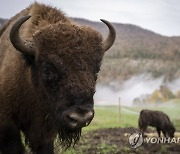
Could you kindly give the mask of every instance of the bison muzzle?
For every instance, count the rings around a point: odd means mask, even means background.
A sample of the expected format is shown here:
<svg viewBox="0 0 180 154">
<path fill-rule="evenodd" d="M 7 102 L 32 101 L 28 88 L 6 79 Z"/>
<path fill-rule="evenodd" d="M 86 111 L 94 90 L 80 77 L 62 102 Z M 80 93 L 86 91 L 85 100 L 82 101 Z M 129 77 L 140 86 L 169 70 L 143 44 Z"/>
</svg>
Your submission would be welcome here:
<svg viewBox="0 0 180 154">
<path fill-rule="evenodd" d="M 35 3 L 25 9 L 12 18 L 4 25 L 0 31 L 0 152 L 4 154 L 9 153 L 19 154 L 24 153 L 24 145 L 22 144 L 20 132 L 23 132 L 26 143 L 34 153 L 53 153 L 54 146 L 53 146 L 55 138 L 58 136 L 60 143 L 67 148 L 75 144 L 80 138 L 82 127 L 88 126 L 94 117 L 93 98 L 98 73 L 100 69 L 102 59 L 105 52 L 113 45 L 116 35 L 115 30 L 110 22 L 104 20 L 100 20 L 107 25 L 109 29 L 109 33 L 104 42 L 101 34 L 89 27 L 77 25 L 63 14 L 60 10 L 39 3 Z"/>
</svg>

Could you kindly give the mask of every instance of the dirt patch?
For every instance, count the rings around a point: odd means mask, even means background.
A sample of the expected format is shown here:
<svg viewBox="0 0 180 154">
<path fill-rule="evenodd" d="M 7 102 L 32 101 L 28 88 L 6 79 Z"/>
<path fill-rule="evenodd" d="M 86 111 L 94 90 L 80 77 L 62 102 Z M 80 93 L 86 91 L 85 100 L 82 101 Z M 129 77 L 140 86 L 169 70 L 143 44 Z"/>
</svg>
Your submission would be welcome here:
<svg viewBox="0 0 180 154">
<path fill-rule="evenodd" d="M 129 128 L 113 128 L 90 131 L 82 135 L 81 141 L 75 146 L 75 150 L 77 153 L 90 154 L 119 154 L 128 153 L 147 154 L 158 153 L 156 154 L 164 153 L 168 153 L 176 154 L 180 153 L 180 144 L 157 144 L 143 143 L 143 145 L 135 149 L 131 148 L 131 147 L 128 140 L 129 139 L 129 135 L 133 133 L 138 132 L 138 129 L 131 127 Z M 152 130 L 148 130 L 147 133 L 147 137 L 149 133 L 156 133 Z"/>
</svg>

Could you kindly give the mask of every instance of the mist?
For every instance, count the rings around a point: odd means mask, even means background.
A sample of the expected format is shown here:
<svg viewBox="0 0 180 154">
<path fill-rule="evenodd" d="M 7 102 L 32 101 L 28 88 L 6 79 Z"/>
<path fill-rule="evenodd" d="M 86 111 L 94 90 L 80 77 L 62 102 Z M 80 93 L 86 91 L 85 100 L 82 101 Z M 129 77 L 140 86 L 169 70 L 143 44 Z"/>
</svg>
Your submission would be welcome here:
<svg viewBox="0 0 180 154">
<path fill-rule="evenodd" d="M 180 79 L 175 80 L 171 82 L 168 82 L 164 83 L 164 77 L 161 77 L 154 79 L 151 74 L 142 74 L 140 75 L 134 76 L 131 78 L 123 82 L 114 81 L 108 84 L 97 84 L 96 89 L 96 93 L 94 98 L 95 102 L 95 105 L 117 105 L 119 104 L 119 100 L 120 98 L 121 105 L 127 106 L 131 106 L 133 102 L 134 98 L 136 98 L 144 95 L 151 94 L 156 90 L 159 89 L 161 85 L 166 85 L 171 91 L 175 93 L 176 92 L 180 89 Z"/>
</svg>

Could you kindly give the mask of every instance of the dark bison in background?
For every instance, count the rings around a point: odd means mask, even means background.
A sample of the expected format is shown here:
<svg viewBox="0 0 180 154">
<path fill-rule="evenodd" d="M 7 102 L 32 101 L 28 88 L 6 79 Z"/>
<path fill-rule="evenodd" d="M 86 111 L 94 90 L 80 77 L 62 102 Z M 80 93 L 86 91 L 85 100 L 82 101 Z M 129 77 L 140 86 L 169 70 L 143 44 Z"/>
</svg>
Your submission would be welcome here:
<svg viewBox="0 0 180 154">
<path fill-rule="evenodd" d="M 140 131 L 144 134 L 144 133 L 146 130 L 148 126 L 156 127 L 159 137 L 161 136 L 161 130 L 166 138 L 168 134 L 169 137 L 174 137 L 175 128 L 169 118 L 166 114 L 160 111 L 143 110 L 140 112 L 139 121 L 139 127 Z"/>
<path fill-rule="evenodd" d="M 28 8 L 24 10 L 9 20 L 2 28 L 0 32 L 0 152 L 4 154 L 8 153 L 19 154 L 24 153 L 24 148 L 21 140 L 20 131 L 24 133 L 26 143 L 30 146 L 32 152 L 41 154 L 46 153 L 48 154 L 53 153 L 53 142 L 58 134 L 61 145 L 68 147 L 75 144 L 81 134 L 81 128 L 89 125 L 94 116 L 93 103 L 93 96 L 95 92 L 95 86 L 102 59 L 104 54 L 112 45 L 115 39 L 115 31 L 112 25 L 107 20 L 101 20 L 109 27 L 109 35 L 105 41 L 102 40 L 102 35 L 89 27 L 77 25 L 69 19 L 60 11 L 54 8 L 42 4 L 34 3 Z"/>
</svg>

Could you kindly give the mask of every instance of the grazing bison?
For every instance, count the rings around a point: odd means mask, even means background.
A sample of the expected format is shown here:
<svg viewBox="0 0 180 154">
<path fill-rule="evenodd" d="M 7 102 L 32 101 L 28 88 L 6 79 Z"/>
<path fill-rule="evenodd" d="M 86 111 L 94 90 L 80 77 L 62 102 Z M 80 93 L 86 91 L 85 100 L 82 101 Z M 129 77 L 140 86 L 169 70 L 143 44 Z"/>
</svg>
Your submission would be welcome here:
<svg viewBox="0 0 180 154">
<path fill-rule="evenodd" d="M 94 116 L 93 103 L 93 96 L 95 92 L 95 86 L 102 59 L 104 54 L 112 45 L 115 39 L 115 30 L 111 24 L 105 20 L 101 20 L 109 27 L 109 35 L 105 41 L 102 40 L 102 36 L 97 31 L 85 26 L 79 26 L 66 17 L 62 12 L 54 8 L 39 3 L 35 3 L 9 20 L 0 31 L 0 120 L 0 151 L 4 154 L 8 153 L 19 154 L 24 153 L 24 148 L 21 140 L 20 133 L 22 131 L 25 137 L 25 141 L 34 153 L 47 154 L 53 153 L 53 143 L 57 135 L 62 145 L 67 148 L 74 144 L 79 140 L 81 133 L 81 128 L 89 125 Z"/>
<path fill-rule="evenodd" d="M 160 111 L 143 110 L 140 112 L 139 121 L 139 129 L 140 129 L 142 133 L 144 133 L 148 126 L 156 127 L 159 137 L 160 137 L 161 133 L 161 130 L 166 138 L 168 134 L 169 137 L 174 137 L 175 128 L 174 127 L 168 116 L 164 113 Z"/>
</svg>

